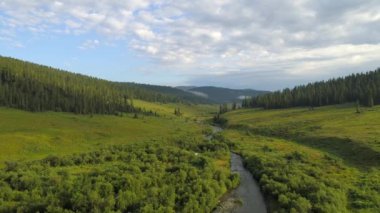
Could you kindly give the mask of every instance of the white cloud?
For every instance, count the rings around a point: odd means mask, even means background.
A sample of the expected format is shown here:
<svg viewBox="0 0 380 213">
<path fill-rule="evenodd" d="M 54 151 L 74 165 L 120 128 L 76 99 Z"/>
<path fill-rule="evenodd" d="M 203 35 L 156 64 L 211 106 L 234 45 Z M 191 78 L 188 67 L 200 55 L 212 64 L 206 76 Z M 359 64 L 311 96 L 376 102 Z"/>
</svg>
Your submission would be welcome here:
<svg viewBox="0 0 380 213">
<path fill-rule="evenodd" d="M 150 30 L 146 28 L 142 27 L 143 28 L 137 28 L 135 31 L 135 32 L 138 36 L 140 38 L 146 40 L 151 40 L 155 38 L 155 34 Z"/>
<path fill-rule="evenodd" d="M 0 4 L 0 26 L 10 31 L 28 30 L 37 34 L 54 32 L 70 34 L 99 33 L 112 39 L 126 41 L 131 49 L 140 52 L 143 56 L 152 58 L 160 66 L 166 67 L 174 72 L 190 75 L 212 74 L 225 75 L 248 72 L 268 72 L 275 69 L 284 75 L 307 78 L 311 75 L 320 75 L 322 69 L 334 75 L 346 67 L 347 63 L 352 63 L 359 68 L 366 69 L 380 59 L 378 52 L 380 45 L 380 2 L 376 0 L 317 1 L 313 0 L 207 0 L 130 0 L 126 1 L 106 0 L 62 0 L 58 1 L 42 0 L 2 0 Z M 97 47 L 101 43 L 97 40 L 87 40 L 79 48 L 88 49 Z M 0 31 L 0 37 L 9 37 Z M 60 27 L 64 29 L 55 30 Z"/>
</svg>

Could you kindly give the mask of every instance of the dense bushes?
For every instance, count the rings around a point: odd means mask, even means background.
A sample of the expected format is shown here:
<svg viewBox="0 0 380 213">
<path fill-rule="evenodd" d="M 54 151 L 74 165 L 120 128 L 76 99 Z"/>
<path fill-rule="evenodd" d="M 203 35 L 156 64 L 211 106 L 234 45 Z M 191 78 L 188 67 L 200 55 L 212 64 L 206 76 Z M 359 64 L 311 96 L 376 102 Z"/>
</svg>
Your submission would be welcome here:
<svg viewBox="0 0 380 213">
<path fill-rule="evenodd" d="M 223 117 L 221 117 L 220 113 L 219 113 L 215 115 L 212 120 L 213 123 L 222 127 L 226 127 L 228 124 L 228 120 Z"/>
<path fill-rule="evenodd" d="M 366 172 L 359 172 L 346 166 L 339 158 L 316 151 L 311 151 L 296 145 L 292 145 L 292 142 L 273 138 L 252 135 L 248 136 L 242 133 L 236 135 L 237 131 L 234 131 L 234 137 L 226 137 L 236 140 L 240 134 L 239 141 L 235 143 L 235 150 L 242 154 L 246 167 L 253 175 L 258 182 L 263 192 L 267 197 L 269 202 L 270 212 L 339 212 L 376 212 L 380 207 L 380 171 L 374 168 Z"/>
<path fill-rule="evenodd" d="M 339 183 L 335 180 L 331 180 L 324 175 L 319 166 L 315 164 L 304 154 L 298 151 L 282 156 L 277 156 L 275 159 L 267 157 L 255 155 L 247 156 L 246 161 L 248 168 L 258 180 L 265 194 L 275 198 L 279 206 L 278 209 L 281 212 L 340 212 L 346 209 L 347 201 L 346 196 Z"/>
<path fill-rule="evenodd" d="M 26 163 L 7 163 L 6 167 L 0 172 L 0 212 L 109 212 L 113 211 L 126 212 L 210 212 L 217 204 L 218 198 L 230 188 L 236 186 L 238 182 L 236 175 L 232 175 L 216 168 L 212 162 L 213 148 L 202 143 L 198 143 L 193 150 L 186 150 L 170 145 L 133 145 L 113 146 L 98 151 L 62 157 L 50 156 L 42 160 Z M 219 152 L 223 152 L 223 147 L 220 148 Z"/>
</svg>

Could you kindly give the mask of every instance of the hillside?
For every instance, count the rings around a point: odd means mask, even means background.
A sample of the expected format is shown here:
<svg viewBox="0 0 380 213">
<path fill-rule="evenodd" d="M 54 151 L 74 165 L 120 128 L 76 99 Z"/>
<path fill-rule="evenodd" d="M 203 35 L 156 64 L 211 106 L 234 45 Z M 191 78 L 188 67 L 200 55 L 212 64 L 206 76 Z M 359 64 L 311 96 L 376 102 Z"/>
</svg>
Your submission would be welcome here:
<svg viewBox="0 0 380 213">
<path fill-rule="evenodd" d="M 268 91 L 264 91 L 248 89 L 233 89 L 218 87 L 209 86 L 197 87 L 187 86 L 189 87 L 183 86 L 179 86 L 181 87 L 176 87 L 195 95 L 206 98 L 211 101 L 215 103 L 225 103 L 240 102 L 246 97 L 254 97 L 268 93 Z"/>
<path fill-rule="evenodd" d="M 222 134 L 228 139 L 235 144 L 234 150 L 242 155 L 249 169 L 258 181 L 263 191 L 268 197 L 267 201 L 270 205 L 270 211 L 281 211 L 290 212 L 293 208 L 298 212 L 376 212 L 380 207 L 380 141 L 379 123 L 380 117 L 380 107 L 362 108 L 360 113 L 356 113 L 356 107 L 352 104 L 324 107 L 317 107 L 312 110 L 308 108 L 297 108 L 270 110 L 254 109 L 247 109 L 228 112 L 222 116 L 228 120 L 228 129 Z"/>
<path fill-rule="evenodd" d="M 117 114 L 121 112 L 141 112 L 142 110 L 133 106 L 133 99 L 138 99 L 159 102 L 185 102 L 190 103 L 207 102 L 203 99 L 198 97 L 174 88 L 159 86 L 146 85 L 129 83 L 120 83 L 112 82 L 56 69 L 49 67 L 6 57 L 0 57 L 0 105 L 32 111 L 57 111 L 72 112 L 82 114 L 91 114 L 95 113 L 106 114 Z"/>
</svg>

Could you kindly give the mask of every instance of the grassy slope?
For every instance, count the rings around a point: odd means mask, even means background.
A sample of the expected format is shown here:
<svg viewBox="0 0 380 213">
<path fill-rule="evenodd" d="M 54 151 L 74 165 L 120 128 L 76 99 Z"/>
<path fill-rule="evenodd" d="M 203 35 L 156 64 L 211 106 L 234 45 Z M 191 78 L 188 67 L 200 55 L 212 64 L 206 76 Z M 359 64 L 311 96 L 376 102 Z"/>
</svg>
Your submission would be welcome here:
<svg viewBox="0 0 380 213">
<path fill-rule="evenodd" d="M 315 187 L 316 193 L 309 189 L 301 193 L 310 200 L 318 193 L 331 193 L 328 197 L 336 201 L 331 203 L 320 201 L 320 205 L 314 206 L 314 210 L 322 209 L 332 211 L 346 211 L 375 212 L 380 206 L 380 191 L 379 187 L 380 167 L 379 155 L 380 151 L 380 122 L 380 107 L 365 109 L 359 114 L 355 113 L 355 107 L 348 105 L 342 105 L 317 108 L 313 110 L 298 108 L 279 110 L 264 110 L 252 109 L 229 112 L 225 116 L 229 121 L 230 128 L 223 134 L 237 144 L 236 150 L 248 159 L 254 156 L 258 158 L 262 164 L 273 169 L 268 173 L 274 176 L 280 172 L 296 175 L 286 177 L 282 180 L 275 177 L 279 182 L 290 181 L 286 184 L 289 188 L 293 182 L 298 182 L 293 178 L 303 176 L 303 181 L 310 180 L 309 184 L 316 182 L 321 184 Z M 300 162 L 289 161 L 295 153 L 301 153 Z M 259 171 L 254 168 L 258 166 L 253 165 L 251 170 L 258 179 L 262 177 Z M 287 206 L 286 202 L 282 199 L 283 206 Z M 300 189 L 294 186 L 294 190 Z M 263 187 L 265 181 L 261 183 Z M 275 203 L 280 203 L 279 199 Z M 308 174 L 312 171 L 313 175 Z"/>
<path fill-rule="evenodd" d="M 127 114 L 122 117 L 102 115 L 95 115 L 91 117 L 88 115 L 77 115 L 69 113 L 44 112 L 40 113 L 34 113 L 6 108 L 0 108 L 0 165 L 5 161 L 22 160 L 39 159 L 51 154 L 62 155 L 78 152 L 82 152 L 94 150 L 105 145 L 114 144 L 121 144 L 143 142 L 141 141 L 161 140 L 181 134 L 192 134 L 201 136 L 201 131 L 203 127 L 171 115 L 172 108 L 162 105 L 145 102 L 146 108 L 154 106 L 168 113 L 167 116 L 156 117 L 150 116 L 141 116 L 137 119 L 133 119 L 131 114 Z M 184 109 L 185 113 L 191 113 Z M 162 115 L 163 113 L 157 112 Z"/>
<path fill-rule="evenodd" d="M 260 134 L 294 139 L 299 143 L 325 151 L 343 158 L 347 163 L 361 167 L 373 166 L 380 167 L 380 107 L 367 108 L 363 108 L 360 114 L 355 113 L 355 107 L 348 105 L 341 105 L 339 106 L 332 106 L 317 108 L 314 110 L 309 110 L 305 108 L 297 108 L 281 110 L 242 110 L 229 113 L 226 116 L 230 125 L 242 125 L 251 129 L 255 130 Z"/>
<path fill-rule="evenodd" d="M 304 132 L 309 135 L 327 137 L 333 136 L 343 138 L 350 138 L 367 144 L 380 152 L 380 144 L 378 140 L 380 133 L 380 108 L 379 106 L 371 108 L 362 108 L 362 114 L 355 113 L 355 109 L 354 106 L 346 105 L 338 106 L 332 106 L 316 108 L 313 110 L 309 110 L 305 108 L 296 108 L 281 110 L 243 110 L 232 112 L 227 115 L 231 124 L 244 123 L 252 127 L 268 126 L 283 127 L 287 126 L 291 128 L 297 128 L 298 132 Z"/>
</svg>

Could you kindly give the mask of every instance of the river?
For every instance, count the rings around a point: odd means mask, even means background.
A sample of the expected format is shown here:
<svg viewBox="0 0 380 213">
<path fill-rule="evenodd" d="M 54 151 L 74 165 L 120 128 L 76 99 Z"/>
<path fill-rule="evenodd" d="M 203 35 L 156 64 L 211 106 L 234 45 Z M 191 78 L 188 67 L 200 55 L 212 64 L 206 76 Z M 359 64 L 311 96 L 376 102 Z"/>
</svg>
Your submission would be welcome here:
<svg viewBox="0 0 380 213">
<path fill-rule="evenodd" d="M 216 213 L 223 212 L 246 213 L 265 213 L 267 212 L 265 203 L 264 198 L 261 192 L 258 184 L 252 176 L 252 174 L 244 167 L 242 158 L 237 154 L 231 152 L 231 172 L 237 172 L 240 176 L 240 184 L 238 187 L 227 194 L 222 198 L 220 203 L 215 211 Z M 222 131 L 222 129 L 218 127 L 213 127 L 213 131 L 214 133 Z"/>
</svg>

